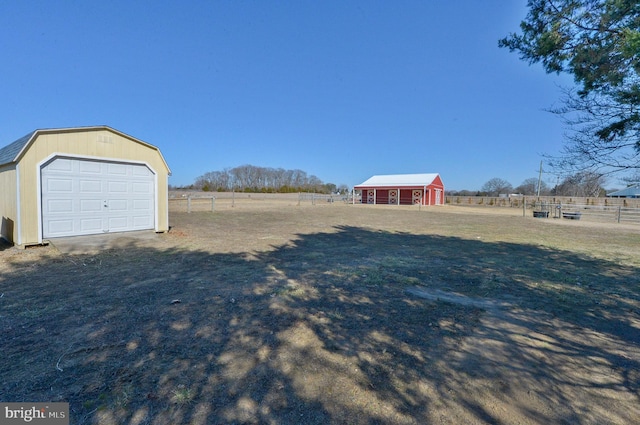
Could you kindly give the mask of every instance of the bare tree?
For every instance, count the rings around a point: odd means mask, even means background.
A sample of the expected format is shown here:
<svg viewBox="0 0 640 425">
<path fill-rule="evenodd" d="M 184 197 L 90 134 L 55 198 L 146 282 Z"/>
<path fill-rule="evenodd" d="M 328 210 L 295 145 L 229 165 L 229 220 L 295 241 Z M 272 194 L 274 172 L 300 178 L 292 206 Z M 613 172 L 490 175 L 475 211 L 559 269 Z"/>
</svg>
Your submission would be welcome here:
<svg viewBox="0 0 640 425">
<path fill-rule="evenodd" d="M 603 175 L 640 169 L 640 126 L 636 125 L 640 112 L 638 106 L 617 102 L 612 94 L 594 93 L 587 95 L 577 95 L 574 90 L 565 89 L 564 107 L 549 110 L 562 118 L 567 129 L 565 136 L 566 142 L 559 156 L 547 156 L 548 161 L 554 169 L 572 173 L 591 172 Z"/>
<path fill-rule="evenodd" d="M 318 192 L 324 191 L 322 189 L 323 183 L 319 178 L 314 175 L 311 175 L 308 179 L 308 181 L 306 185 L 307 189 L 308 190 Z"/>
<path fill-rule="evenodd" d="M 448 191 L 448 195 L 451 196 L 474 196 L 478 195 L 478 192 L 464 189 L 462 190 L 452 190 Z"/>
<path fill-rule="evenodd" d="M 519 186 L 515 188 L 515 192 L 523 195 L 532 196 L 538 194 L 538 178 L 533 177 L 525 180 Z M 540 195 L 544 196 L 549 194 L 549 187 L 544 181 L 540 181 Z"/>
<path fill-rule="evenodd" d="M 235 186 L 240 189 L 245 190 L 255 190 L 264 187 L 264 172 L 258 167 L 251 165 L 243 165 L 231 169 L 230 172 L 234 179 Z"/>
<path fill-rule="evenodd" d="M 287 192 L 304 191 L 331 192 L 336 190 L 335 184 L 329 183 L 325 184 L 316 176 L 308 176 L 306 172 L 297 169 L 293 170 L 276 169 L 267 167 L 261 167 L 250 165 L 243 165 L 230 169 L 208 172 L 197 178 L 194 184 L 194 188 L 207 191 L 218 191 L 231 190 L 246 191 Z"/>
<path fill-rule="evenodd" d="M 301 188 L 305 187 L 308 183 L 308 180 L 307 173 L 301 170 L 297 169 L 293 170 L 292 169 L 290 184 L 290 186 L 297 188 Z"/>
<path fill-rule="evenodd" d="M 272 177 L 270 187 L 271 187 L 275 190 L 279 190 L 282 187 L 287 185 L 286 174 L 287 174 L 286 170 L 282 169 L 283 168 L 280 168 L 272 170 Z"/>
<path fill-rule="evenodd" d="M 501 194 L 508 194 L 513 192 L 513 188 L 511 184 L 507 181 L 503 179 L 499 178 L 492 178 L 483 185 L 481 189 L 487 196 L 497 196 Z"/>
<path fill-rule="evenodd" d="M 640 169 L 638 169 L 632 174 L 625 177 L 621 179 L 627 186 L 635 186 L 640 185 Z"/>
<path fill-rule="evenodd" d="M 597 197 L 605 193 L 603 186 L 605 182 L 605 178 L 601 175 L 589 172 L 580 172 L 565 178 L 555 189 L 555 195 L 562 196 L 589 197 Z"/>
<path fill-rule="evenodd" d="M 199 178 L 204 180 L 204 186 L 200 189 L 205 190 L 218 191 L 222 191 L 229 190 L 230 186 L 230 176 L 227 170 L 217 171 L 209 172 Z"/>
</svg>

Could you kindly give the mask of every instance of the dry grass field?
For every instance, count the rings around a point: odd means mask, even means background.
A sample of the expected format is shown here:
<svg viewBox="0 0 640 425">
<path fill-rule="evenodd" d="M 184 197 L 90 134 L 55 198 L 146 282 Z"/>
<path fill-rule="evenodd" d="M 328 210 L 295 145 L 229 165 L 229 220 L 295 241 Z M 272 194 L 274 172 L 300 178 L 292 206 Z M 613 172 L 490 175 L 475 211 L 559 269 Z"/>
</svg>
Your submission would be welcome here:
<svg viewBox="0 0 640 425">
<path fill-rule="evenodd" d="M 520 210 L 435 207 L 430 208 L 298 203 L 294 200 L 254 199 L 217 199 L 215 212 L 170 213 L 171 232 L 142 240 L 124 236 L 112 248 L 77 254 L 63 253 L 53 245 L 25 250 L 5 246 L 0 252 L 0 401 L 69 401 L 73 424 L 638 424 L 640 410 L 640 227 L 524 217 Z"/>
</svg>

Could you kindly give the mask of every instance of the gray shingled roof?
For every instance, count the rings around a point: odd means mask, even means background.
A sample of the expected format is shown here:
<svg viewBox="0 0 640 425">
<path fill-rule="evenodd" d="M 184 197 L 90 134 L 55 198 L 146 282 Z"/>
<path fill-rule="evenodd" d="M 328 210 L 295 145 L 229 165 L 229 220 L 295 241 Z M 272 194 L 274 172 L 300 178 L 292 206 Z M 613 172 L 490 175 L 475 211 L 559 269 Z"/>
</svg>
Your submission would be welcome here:
<svg viewBox="0 0 640 425">
<path fill-rule="evenodd" d="M 14 162 L 16 158 L 21 151 L 24 147 L 34 135 L 35 131 L 33 131 L 28 134 L 15 141 L 8 145 L 0 149 L 0 165 L 2 165 Z"/>
</svg>

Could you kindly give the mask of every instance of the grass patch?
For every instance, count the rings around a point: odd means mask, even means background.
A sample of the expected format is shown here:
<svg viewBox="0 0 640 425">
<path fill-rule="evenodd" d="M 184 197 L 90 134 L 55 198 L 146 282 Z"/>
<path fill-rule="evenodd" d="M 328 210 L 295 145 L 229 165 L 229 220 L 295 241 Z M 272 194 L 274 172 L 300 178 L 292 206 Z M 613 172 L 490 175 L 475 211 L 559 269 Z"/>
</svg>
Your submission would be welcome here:
<svg viewBox="0 0 640 425">
<path fill-rule="evenodd" d="M 195 392 L 190 388 L 185 387 L 187 386 L 182 385 L 178 385 L 178 387 L 172 391 L 171 401 L 177 405 L 182 406 L 188 404 L 192 402 L 195 396 Z"/>
</svg>

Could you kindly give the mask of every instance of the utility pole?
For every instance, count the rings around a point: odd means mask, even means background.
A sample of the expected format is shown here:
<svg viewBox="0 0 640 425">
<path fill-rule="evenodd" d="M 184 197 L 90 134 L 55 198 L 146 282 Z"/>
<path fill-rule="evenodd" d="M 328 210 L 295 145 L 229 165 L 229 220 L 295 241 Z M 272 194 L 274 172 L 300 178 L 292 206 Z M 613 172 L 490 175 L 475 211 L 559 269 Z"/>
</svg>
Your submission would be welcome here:
<svg viewBox="0 0 640 425">
<path fill-rule="evenodd" d="M 537 192 L 537 196 L 539 199 L 540 195 L 541 181 L 542 169 L 543 171 L 542 165 L 542 161 L 540 161 L 539 177 L 538 181 Z"/>
</svg>

